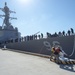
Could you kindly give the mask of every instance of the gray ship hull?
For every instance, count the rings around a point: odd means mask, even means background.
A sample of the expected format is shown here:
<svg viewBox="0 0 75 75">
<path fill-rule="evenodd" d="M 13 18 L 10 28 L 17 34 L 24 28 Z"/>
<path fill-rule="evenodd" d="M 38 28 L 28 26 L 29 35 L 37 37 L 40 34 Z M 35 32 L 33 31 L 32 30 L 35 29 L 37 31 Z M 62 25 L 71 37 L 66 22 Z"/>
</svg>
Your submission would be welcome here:
<svg viewBox="0 0 75 75">
<path fill-rule="evenodd" d="M 18 50 L 30 52 L 42 54 L 49 55 L 51 54 L 51 48 L 53 45 L 57 45 L 61 46 L 61 47 L 64 51 L 67 55 L 68 53 L 69 58 L 75 59 L 75 35 L 72 35 L 70 36 L 56 37 L 50 38 L 46 38 L 34 40 L 25 41 L 21 42 L 17 42 L 11 43 L 6 44 L 7 48 L 14 49 L 14 50 Z"/>
</svg>

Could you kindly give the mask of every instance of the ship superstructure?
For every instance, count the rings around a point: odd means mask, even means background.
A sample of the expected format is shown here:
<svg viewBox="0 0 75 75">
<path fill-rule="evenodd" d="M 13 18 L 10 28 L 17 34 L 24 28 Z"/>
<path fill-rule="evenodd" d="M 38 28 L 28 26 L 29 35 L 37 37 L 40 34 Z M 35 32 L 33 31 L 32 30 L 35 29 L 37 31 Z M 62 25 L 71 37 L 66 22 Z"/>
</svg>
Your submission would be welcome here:
<svg viewBox="0 0 75 75">
<path fill-rule="evenodd" d="M 15 11 L 11 11 L 8 7 L 6 1 L 5 4 L 4 8 L 0 8 L 0 10 L 4 12 L 4 15 L 0 15 L 0 18 L 3 18 L 3 23 L 1 27 L 0 25 L 0 43 L 6 41 L 10 40 L 11 39 L 15 39 L 20 37 L 21 35 L 19 31 L 18 33 L 18 28 L 16 26 L 15 28 L 12 26 L 10 21 L 8 20 L 12 19 L 10 20 L 15 19 L 16 19 L 18 18 L 10 17 L 11 12 L 12 13 L 17 13 Z"/>
</svg>

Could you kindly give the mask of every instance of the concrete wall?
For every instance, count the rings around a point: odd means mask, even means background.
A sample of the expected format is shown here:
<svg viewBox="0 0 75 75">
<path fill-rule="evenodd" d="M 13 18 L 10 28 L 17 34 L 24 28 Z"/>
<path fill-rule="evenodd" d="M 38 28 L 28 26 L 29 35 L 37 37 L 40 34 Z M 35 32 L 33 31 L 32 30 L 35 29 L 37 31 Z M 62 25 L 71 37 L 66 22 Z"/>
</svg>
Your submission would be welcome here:
<svg viewBox="0 0 75 75">
<path fill-rule="evenodd" d="M 26 41 L 22 42 L 12 43 L 7 44 L 7 48 L 21 50 L 31 52 L 45 54 L 46 55 L 50 55 L 51 54 L 51 50 L 50 52 L 52 46 L 55 44 L 56 45 L 57 45 L 61 46 L 64 51 L 69 55 L 69 58 L 71 58 L 75 59 L 75 53 L 74 40 L 75 36 L 65 36 L 61 37 L 57 37 L 45 39 L 35 40 Z M 73 48 L 74 48 L 74 49 L 73 50 Z"/>
</svg>

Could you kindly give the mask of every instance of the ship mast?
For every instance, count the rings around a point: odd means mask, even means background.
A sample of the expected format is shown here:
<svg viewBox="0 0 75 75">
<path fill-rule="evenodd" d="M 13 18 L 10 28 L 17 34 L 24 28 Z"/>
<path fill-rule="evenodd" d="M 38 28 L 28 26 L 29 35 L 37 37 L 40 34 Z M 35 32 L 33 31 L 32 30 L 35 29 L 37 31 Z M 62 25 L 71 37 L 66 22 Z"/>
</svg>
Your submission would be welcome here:
<svg viewBox="0 0 75 75">
<path fill-rule="evenodd" d="M 4 20 L 2 26 L 3 28 L 4 24 L 7 28 L 12 24 L 9 22 L 9 19 L 16 19 L 18 18 L 10 17 L 10 13 L 17 13 L 15 11 L 11 11 L 8 7 L 6 1 L 5 4 L 4 8 L 0 8 L 0 11 L 1 9 L 4 13 L 4 15 L 0 15 L 0 17 L 4 17 Z"/>
</svg>

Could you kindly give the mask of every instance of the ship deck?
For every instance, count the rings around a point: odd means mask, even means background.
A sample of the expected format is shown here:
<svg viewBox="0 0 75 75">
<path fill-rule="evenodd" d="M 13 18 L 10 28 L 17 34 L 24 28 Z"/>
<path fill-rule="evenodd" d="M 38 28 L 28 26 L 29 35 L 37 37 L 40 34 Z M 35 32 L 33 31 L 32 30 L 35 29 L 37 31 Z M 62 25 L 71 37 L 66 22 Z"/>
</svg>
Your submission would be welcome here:
<svg viewBox="0 0 75 75">
<path fill-rule="evenodd" d="M 41 57 L 28 54 L 19 53 L 17 52 L 10 51 L 7 49 L 8 50 L 4 50 L 0 49 L 0 75 L 75 75 L 75 65 L 71 64 L 69 65 L 57 64 L 53 62 L 50 61 L 49 58 L 45 58 Z"/>
</svg>

